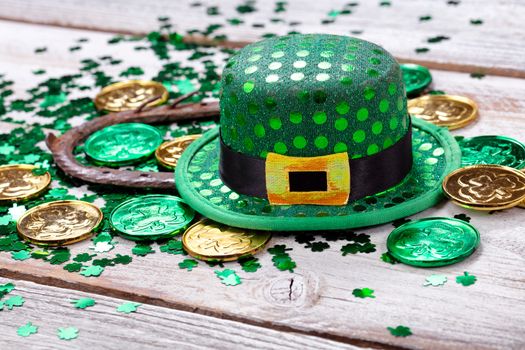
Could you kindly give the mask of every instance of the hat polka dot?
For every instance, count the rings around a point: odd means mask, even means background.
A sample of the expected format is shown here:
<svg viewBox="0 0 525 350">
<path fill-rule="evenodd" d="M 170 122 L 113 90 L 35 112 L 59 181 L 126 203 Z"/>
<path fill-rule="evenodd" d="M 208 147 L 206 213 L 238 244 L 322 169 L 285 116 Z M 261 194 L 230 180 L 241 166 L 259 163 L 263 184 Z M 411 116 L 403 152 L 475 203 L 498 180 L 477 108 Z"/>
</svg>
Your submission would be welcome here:
<svg viewBox="0 0 525 350">
<path fill-rule="evenodd" d="M 287 151 L 287 145 L 282 142 L 278 142 L 274 144 L 274 151 L 279 154 L 285 154 Z"/>
<path fill-rule="evenodd" d="M 204 189 L 199 191 L 200 194 L 205 197 L 209 196 L 213 194 L 213 191 L 209 189 Z"/>
<path fill-rule="evenodd" d="M 371 57 L 369 60 L 370 63 L 374 65 L 378 65 L 381 64 L 381 60 L 379 58 L 375 57 Z"/>
<path fill-rule="evenodd" d="M 259 110 L 259 106 L 255 103 L 254 102 L 250 102 L 249 104 L 248 102 L 248 110 L 249 114 L 253 115 L 257 114 L 258 110 Z"/>
<path fill-rule="evenodd" d="M 373 123 L 372 128 L 372 133 L 376 135 L 377 135 L 381 134 L 383 127 L 383 125 L 381 121 L 377 121 Z"/>
<path fill-rule="evenodd" d="M 251 66 L 247 68 L 246 68 L 244 72 L 246 73 L 244 74 L 251 74 L 257 71 L 258 69 L 258 67 L 256 66 Z"/>
<path fill-rule="evenodd" d="M 425 159 L 425 163 L 428 165 L 433 165 L 437 163 L 438 161 L 438 159 L 432 157 Z"/>
<path fill-rule="evenodd" d="M 290 121 L 295 124 L 298 124 L 302 122 L 302 114 L 299 112 L 291 112 L 290 115 Z"/>
<path fill-rule="evenodd" d="M 222 181 L 219 179 L 214 179 L 210 181 L 210 186 L 215 187 L 222 185 Z"/>
<path fill-rule="evenodd" d="M 365 87 L 364 91 L 364 97 L 366 100 L 370 100 L 375 97 L 375 93 L 376 94 L 374 89 L 370 87 Z"/>
<path fill-rule="evenodd" d="M 282 67 L 282 63 L 280 62 L 273 62 L 269 64 L 268 67 L 271 70 L 276 70 Z"/>
<path fill-rule="evenodd" d="M 271 110 L 272 109 L 274 109 L 277 105 L 277 103 L 275 99 L 271 97 L 267 97 L 264 103 L 267 108 Z"/>
<path fill-rule="evenodd" d="M 433 151 L 432 155 L 437 157 L 443 155 L 444 153 L 444 149 L 440 147 L 437 148 Z"/>
<path fill-rule="evenodd" d="M 393 140 L 389 137 L 387 137 L 384 142 L 383 145 L 383 149 L 389 148 L 389 147 L 393 145 Z"/>
<path fill-rule="evenodd" d="M 354 70 L 356 68 L 353 65 L 349 64 L 343 64 L 341 67 L 342 70 L 346 72 L 350 72 Z"/>
<path fill-rule="evenodd" d="M 390 120 L 390 121 L 389 125 L 391 130 L 395 130 L 398 126 L 398 124 L 399 122 L 397 117 L 392 117 Z"/>
<path fill-rule="evenodd" d="M 238 198 L 240 197 L 237 193 L 234 192 L 230 193 L 229 198 L 229 199 L 234 200 L 240 199 Z"/>
<path fill-rule="evenodd" d="M 221 185 L 220 192 L 223 193 L 227 193 L 231 191 L 232 190 L 228 187 L 224 185 L 222 187 Z M 222 184 L 222 181 L 221 182 Z"/>
<path fill-rule="evenodd" d="M 321 74 L 317 74 L 316 79 L 318 81 L 325 81 L 329 80 L 330 77 L 329 74 L 323 73 L 319 73 Z"/>
<path fill-rule="evenodd" d="M 389 96 L 390 95 L 392 96 L 397 92 L 397 88 L 395 84 L 394 83 L 390 83 L 388 89 Z"/>
<path fill-rule="evenodd" d="M 280 58 L 284 56 L 286 54 L 282 51 L 275 51 L 277 52 L 273 52 L 271 55 L 272 58 Z"/>
<path fill-rule="evenodd" d="M 246 93 L 251 93 L 253 90 L 255 86 L 255 83 L 252 81 L 248 81 L 243 84 L 243 91 Z"/>
<path fill-rule="evenodd" d="M 246 119 L 244 114 L 237 114 L 236 116 L 236 120 L 239 125 L 242 126 L 246 124 Z"/>
<path fill-rule="evenodd" d="M 364 108 L 361 108 L 357 111 L 357 115 L 356 116 L 359 121 L 364 121 L 368 119 L 369 113 L 368 109 L 363 107 Z"/>
<path fill-rule="evenodd" d="M 264 126 L 261 124 L 256 124 L 254 128 L 254 132 L 257 137 L 262 138 L 264 137 L 266 133 L 265 130 Z"/>
<path fill-rule="evenodd" d="M 353 139 L 356 143 L 360 143 L 364 141 L 366 137 L 366 134 L 364 130 L 358 130 L 353 133 Z"/>
<path fill-rule="evenodd" d="M 214 196 L 216 197 L 212 197 L 209 199 L 212 204 L 220 204 L 222 202 L 223 198 L 219 196 Z"/>
<path fill-rule="evenodd" d="M 302 90 L 297 93 L 297 97 L 299 101 L 304 103 L 308 101 L 310 95 L 308 91 L 306 90 Z"/>
<path fill-rule="evenodd" d="M 271 74 L 266 77 L 266 82 L 269 83 L 273 83 L 278 81 L 279 80 L 279 76 L 276 74 Z"/>
<path fill-rule="evenodd" d="M 200 179 L 203 180 L 208 180 L 212 179 L 213 175 L 213 173 L 205 172 L 200 175 Z"/>
<path fill-rule="evenodd" d="M 263 57 L 259 54 L 255 54 L 257 55 L 253 55 L 248 58 L 248 61 L 251 62 L 255 62 L 261 59 Z"/>
<path fill-rule="evenodd" d="M 343 85 L 350 85 L 354 82 L 353 81 L 350 77 L 343 77 L 340 79 L 340 83 Z"/>
<path fill-rule="evenodd" d="M 325 50 L 327 51 L 322 51 L 320 55 L 321 57 L 325 58 L 329 58 L 333 56 L 334 56 L 334 52 L 330 50 Z"/>
<path fill-rule="evenodd" d="M 265 158 L 267 157 L 268 151 L 264 150 L 262 151 L 261 151 L 259 155 L 260 155 L 261 158 Z"/>
<path fill-rule="evenodd" d="M 348 53 L 344 55 L 344 59 L 349 60 L 354 60 L 356 59 L 356 55 L 351 53 Z"/>
<path fill-rule="evenodd" d="M 321 62 L 318 64 L 318 68 L 323 69 L 323 70 L 331 68 L 331 63 L 324 61 L 325 62 Z"/>
<path fill-rule="evenodd" d="M 309 55 L 310 54 L 308 50 L 301 50 L 299 51 L 295 54 L 299 57 L 305 57 Z"/>
<path fill-rule="evenodd" d="M 379 148 L 377 144 L 372 144 L 368 146 L 367 151 L 367 155 L 371 155 L 375 154 L 379 152 Z"/>
<path fill-rule="evenodd" d="M 255 145 L 252 139 L 248 137 L 247 136 L 244 140 L 244 145 L 248 151 L 253 151 L 255 147 Z"/>
<path fill-rule="evenodd" d="M 314 142 L 315 146 L 319 149 L 325 149 L 328 145 L 328 139 L 324 136 L 319 136 L 315 138 Z"/>
<path fill-rule="evenodd" d="M 303 79 L 304 79 L 305 75 L 303 73 L 297 72 L 296 73 L 292 73 L 290 77 L 291 80 L 295 81 L 299 81 Z"/>
<path fill-rule="evenodd" d="M 350 107 L 348 103 L 344 101 L 342 101 L 338 103 L 336 107 L 336 110 L 338 114 L 343 115 L 348 113 L 350 109 Z"/>
<path fill-rule="evenodd" d="M 269 120 L 270 127 L 275 130 L 279 130 L 281 128 L 282 124 L 281 119 L 277 116 L 271 116 Z"/>
<path fill-rule="evenodd" d="M 377 70 L 373 69 L 367 69 L 367 72 L 368 76 L 373 77 L 377 77 L 379 76 L 379 72 Z"/>
<path fill-rule="evenodd" d="M 325 112 L 319 111 L 317 112 L 315 112 L 313 116 L 313 119 L 316 124 L 320 125 L 325 123 L 327 119 L 327 116 Z"/>
<path fill-rule="evenodd" d="M 259 46 L 252 48 L 252 51 L 255 52 L 259 52 L 263 50 L 263 47 Z"/>
<path fill-rule="evenodd" d="M 335 128 L 340 131 L 345 131 L 348 126 L 348 122 L 346 118 L 338 118 L 335 122 Z"/>
<path fill-rule="evenodd" d="M 293 67 L 297 69 L 305 68 L 304 67 L 308 64 L 305 61 L 301 60 L 297 61 L 296 60 L 293 64 Z"/>
<path fill-rule="evenodd" d="M 293 140 L 293 145 L 298 149 L 303 149 L 307 144 L 307 140 L 302 136 L 296 136 Z"/>
<path fill-rule="evenodd" d="M 402 97 L 399 97 L 397 101 L 397 109 L 398 111 L 402 111 L 404 106 L 404 101 Z"/>
<path fill-rule="evenodd" d="M 389 101 L 385 99 L 383 99 L 380 101 L 379 108 L 380 112 L 385 113 L 388 111 L 389 107 Z"/>
<path fill-rule="evenodd" d="M 327 94 L 322 90 L 316 90 L 313 95 L 314 102 L 320 104 L 326 102 L 327 98 Z"/>
<path fill-rule="evenodd" d="M 342 142 L 339 142 L 335 144 L 334 149 L 334 153 L 339 153 L 346 152 L 347 150 L 347 146 L 346 144 Z"/>
</svg>

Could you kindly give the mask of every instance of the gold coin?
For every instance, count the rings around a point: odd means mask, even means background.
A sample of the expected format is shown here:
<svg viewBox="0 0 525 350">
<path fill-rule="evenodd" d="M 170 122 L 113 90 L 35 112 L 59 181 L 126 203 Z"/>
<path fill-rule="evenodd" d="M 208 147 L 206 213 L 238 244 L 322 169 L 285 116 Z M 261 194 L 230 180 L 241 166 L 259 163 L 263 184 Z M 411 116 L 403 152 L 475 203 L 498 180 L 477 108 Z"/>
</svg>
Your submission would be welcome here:
<svg viewBox="0 0 525 350">
<path fill-rule="evenodd" d="M 501 210 L 515 206 L 525 200 L 525 173 L 510 167 L 495 165 L 474 165 L 458 169 L 447 175 L 443 182 L 443 189 L 446 195 L 459 205 L 465 207 L 478 210 Z"/>
<path fill-rule="evenodd" d="M 408 111 L 410 115 L 432 123 L 439 126 L 447 127 L 451 130 L 460 128 L 469 124 L 477 118 L 478 110 L 476 103 L 467 97 L 447 95 L 426 95 L 408 101 Z"/>
<path fill-rule="evenodd" d="M 525 199 L 521 202 L 520 203 L 519 205 L 518 203 L 518 207 L 523 208 L 525 209 Z M 521 172 L 525 173 L 525 168 L 520 170 L 523 171 Z"/>
<path fill-rule="evenodd" d="M 155 151 L 155 156 L 158 162 L 164 167 L 170 169 L 174 169 L 179 159 L 184 151 L 193 141 L 197 139 L 202 135 L 197 134 L 195 135 L 191 135 L 179 137 L 173 140 L 162 143 Z"/>
<path fill-rule="evenodd" d="M 148 104 L 148 107 L 160 105 L 167 101 L 169 94 L 165 87 L 160 83 L 152 81 L 130 80 L 131 81 L 119 82 L 105 87 L 96 95 L 94 102 L 97 109 L 117 112 L 136 109 L 148 100 L 159 95 L 160 98 Z"/>
<path fill-rule="evenodd" d="M 103 215 L 99 208 L 90 203 L 81 201 L 71 200 L 65 200 L 63 201 L 57 201 L 41 204 L 27 211 L 17 222 L 17 229 L 20 236 L 25 239 L 35 244 L 50 246 L 58 246 L 70 244 L 89 238 L 94 230 L 98 227 L 102 220 Z"/>
<path fill-rule="evenodd" d="M 48 171 L 42 175 L 34 175 L 33 170 L 38 168 L 32 165 L 18 164 L 16 165 L 12 165 L 0 166 L 0 201 L 19 201 L 35 197 L 45 191 L 51 182 L 51 176 Z"/>
<path fill-rule="evenodd" d="M 198 259 L 209 261 L 233 261 L 247 255 L 252 255 L 264 248 L 271 237 L 271 232 L 249 230 L 232 227 L 215 222 L 209 219 L 204 219 L 194 224 L 187 229 L 182 237 L 182 242 L 185 249 L 190 255 Z"/>
</svg>

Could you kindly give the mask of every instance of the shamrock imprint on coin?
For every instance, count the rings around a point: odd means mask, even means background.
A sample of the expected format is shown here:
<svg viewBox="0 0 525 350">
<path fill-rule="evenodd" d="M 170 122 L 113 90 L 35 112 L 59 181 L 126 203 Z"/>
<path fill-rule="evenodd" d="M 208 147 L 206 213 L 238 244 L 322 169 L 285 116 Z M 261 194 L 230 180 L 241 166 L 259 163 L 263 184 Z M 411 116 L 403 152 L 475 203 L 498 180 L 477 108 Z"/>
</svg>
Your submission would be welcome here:
<svg viewBox="0 0 525 350">
<path fill-rule="evenodd" d="M 21 165 L 9 165 L 0 167 L 0 200 L 17 200 L 26 199 L 38 195 L 47 188 L 51 181 L 51 175 L 47 172 L 42 175 L 35 175 L 31 172 L 37 167 L 30 165 Z"/>
<path fill-rule="evenodd" d="M 124 228 L 127 231 L 138 233 L 144 231 L 150 231 L 153 233 L 160 233 L 172 226 L 182 224 L 187 220 L 186 213 L 182 208 L 169 206 L 164 203 L 159 203 L 152 200 L 146 200 L 141 203 L 136 203 L 126 208 L 127 213 L 120 218 L 120 223 Z"/>
<path fill-rule="evenodd" d="M 458 178 L 458 183 L 461 188 L 459 191 L 459 195 L 466 200 L 478 202 L 482 203 L 487 202 L 512 199 L 515 196 L 514 193 L 519 192 L 525 192 L 525 181 L 521 178 L 513 174 L 504 174 L 489 170 L 483 170 L 477 173 L 469 173 L 462 175 Z"/>
<path fill-rule="evenodd" d="M 479 164 L 496 164 L 516 168 L 518 169 L 525 166 L 525 145 L 514 139 L 502 136 L 493 136 L 487 135 L 461 139 L 458 141 L 462 154 L 462 165 L 465 166 Z"/>
</svg>

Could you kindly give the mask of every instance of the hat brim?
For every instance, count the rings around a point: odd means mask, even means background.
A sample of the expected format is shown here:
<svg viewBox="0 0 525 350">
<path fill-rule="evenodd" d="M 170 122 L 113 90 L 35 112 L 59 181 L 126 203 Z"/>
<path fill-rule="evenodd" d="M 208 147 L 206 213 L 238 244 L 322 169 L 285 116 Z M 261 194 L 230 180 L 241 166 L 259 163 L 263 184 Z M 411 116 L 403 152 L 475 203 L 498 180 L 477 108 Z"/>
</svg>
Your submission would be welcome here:
<svg viewBox="0 0 525 350">
<path fill-rule="evenodd" d="M 179 193 L 186 203 L 203 215 L 218 222 L 237 227 L 262 230 L 283 231 L 300 231 L 346 229 L 376 225 L 388 222 L 417 213 L 435 205 L 443 198 L 441 184 L 444 177 L 460 166 L 461 154 L 458 144 L 446 128 L 441 128 L 417 118 L 412 118 L 413 168 L 402 182 L 386 191 L 350 202 L 343 206 L 293 205 L 282 206 L 272 205 L 265 199 L 238 194 L 223 184 L 219 175 L 219 128 L 211 130 L 195 141 L 188 147 L 179 160 L 175 171 L 176 185 Z"/>
</svg>

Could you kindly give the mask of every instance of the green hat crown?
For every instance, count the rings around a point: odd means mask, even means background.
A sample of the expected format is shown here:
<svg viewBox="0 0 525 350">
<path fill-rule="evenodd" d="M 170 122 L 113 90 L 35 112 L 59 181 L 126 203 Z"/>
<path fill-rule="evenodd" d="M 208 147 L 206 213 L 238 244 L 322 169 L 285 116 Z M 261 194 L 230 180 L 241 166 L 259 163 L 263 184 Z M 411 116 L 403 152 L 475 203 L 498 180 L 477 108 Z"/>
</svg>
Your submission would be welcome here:
<svg viewBox="0 0 525 350">
<path fill-rule="evenodd" d="M 221 136 L 224 143 L 234 151 L 264 159 L 269 152 L 299 157 L 320 156 L 347 151 L 350 158 L 358 158 L 377 153 L 391 146 L 405 135 L 409 127 L 405 90 L 399 65 L 389 53 L 375 44 L 352 37 L 318 34 L 305 35 L 297 34 L 263 40 L 246 46 L 229 59 L 223 72 L 221 99 Z"/>
</svg>

